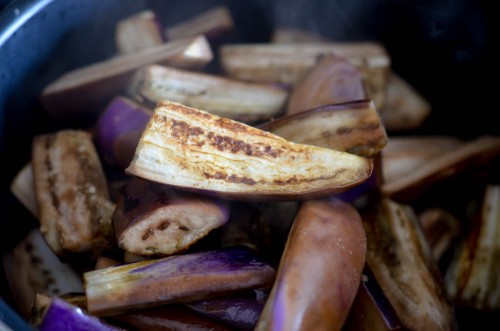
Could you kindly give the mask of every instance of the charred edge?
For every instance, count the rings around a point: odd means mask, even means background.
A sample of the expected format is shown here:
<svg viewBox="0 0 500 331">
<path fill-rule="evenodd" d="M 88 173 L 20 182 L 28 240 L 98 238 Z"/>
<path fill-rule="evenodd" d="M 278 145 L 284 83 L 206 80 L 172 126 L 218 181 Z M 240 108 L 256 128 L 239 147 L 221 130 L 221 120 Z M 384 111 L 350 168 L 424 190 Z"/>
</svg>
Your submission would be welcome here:
<svg viewBox="0 0 500 331">
<path fill-rule="evenodd" d="M 222 152 L 239 153 L 243 153 L 249 156 L 260 157 L 267 156 L 273 158 L 278 158 L 280 154 L 280 151 L 268 145 L 262 146 L 257 146 L 247 143 L 242 140 L 238 140 L 227 136 L 218 135 L 213 132 L 207 132 L 199 127 L 194 127 L 183 121 L 172 119 L 170 127 L 172 136 L 184 143 L 190 141 L 201 147 L 206 143 L 211 146 Z M 163 123 L 168 121 L 167 117 L 161 116 L 154 117 L 158 122 Z"/>
<path fill-rule="evenodd" d="M 220 171 L 218 171 L 213 174 L 206 172 L 202 173 L 207 179 L 211 179 L 224 180 L 228 182 L 234 183 L 238 183 L 250 185 L 254 185 L 258 182 L 250 178 L 246 177 L 233 175 L 229 175 Z"/>
</svg>

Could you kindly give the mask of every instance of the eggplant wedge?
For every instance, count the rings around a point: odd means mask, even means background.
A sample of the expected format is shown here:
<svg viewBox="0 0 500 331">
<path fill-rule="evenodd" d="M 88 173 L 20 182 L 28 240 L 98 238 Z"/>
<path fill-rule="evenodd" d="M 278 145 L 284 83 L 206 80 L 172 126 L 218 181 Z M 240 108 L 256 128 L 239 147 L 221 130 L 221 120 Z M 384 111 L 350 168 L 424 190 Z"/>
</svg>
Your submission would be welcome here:
<svg viewBox="0 0 500 331">
<path fill-rule="evenodd" d="M 382 290 L 396 312 L 404 328 L 408 330 L 457 330 L 457 323 L 452 305 L 446 294 L 443 280 L 417 216 L 411 206 L 395 202 L 383 196 L 380 201 L 362 212 L 363 222 L 367 238 L 367 250 L 366 261 Z"/>
<path fill-rule="evenodd" d="M 173 189 L 167 185 L 160 184 L 138 178 L 131 178 L 128 182 L 123 193 L 118 199 L 113 221 L 117 240 L 119 247 L 130 253 L 141 256 L 148 256 L 171 255 L 185 250 L 213 230 L 222 226 L 229 220 L 229 207 L 224 201 L 212 199 L 201 195 L 191 194 Z"/>
<path fill-rule="evenodd" d="M 90 133 L 82 130 L 65 129 L 53 133 L 41 134 L 34 137 L 32 148 L 32 164 L 39 219 L 41 225 L 40 229 L 51 248 L 59 255 L 67 253 L 83 253 L 97 256 L 104 251 L 113 249 L 115 245 L 112 217 L 116 206 L 110 199 L 107 184 L 107 180 Z"/>
<path fill-rule="evenodd" d="M 297 143 L 315 145 L 350 153 L 365 157 L 373 157 L 383 149 L 388 143 L 388 137 L 381 119 L 373 101 L 367 100 L 361 100 L 343 103 L 326 105 L 270 120 L 257 127 Z"/>
<path fill-rule="evenodd" d="M 170 256 L 159 259 L 149 260 L 95 270 L 84 273 L 84 285 L 87 298 L 87 308 L 90 313 L 100 316 L 109 316 L 118 314 L 131 309 L 157 306 L 169 303 L 176 303 L 197 301 L 224 296 L 237 291 L 258 288 L 270 288 L 275 278 L 275 269 L 266 263 L 249 248 L 241 246 Z"/>
<path fill-rule="evenodd" d="M 329 200 L 310 200 L 303 202 L 292 226 L 278 269 L 275 282 L 255 330 L 291 331 L 308 330 L 341 330 L 352 306 L 361 281 L 361 276 L 365 263 L 366 239 L 360 215 L 351 205 L 339 199 L 334 198 Z"/>
<path fill-rule="evenodd" d="M 138 101 L 142 103 L 154 106 L 161 100 L 167 100 L 181 103 L 188 106 L 205 110 L 216 115 L 246 122 L 255 122 L 269 119 L 282 113 L 285 108 L 289 91 L 267 84 L 243 82 L 238 80 L 212 74 L 176 69 L 171 67 L 156 65 L 150 65 L 136 72 L 128 88 L 129 95 Z"/>
<path fill-rule="evenodd" d="M 192 190 L 200 190 L 207 193 L 235 199 L 275 199 L 288 200 L 328 195 L 342 192 L 367 180 L 372 173 L 373 165 L 371 160 L 348 153 L 310 145 L 297 144 L 275 135 L 240 122 L 218 116 L 174 102 L 162 101 L 158 105 L 140 140 L 131 164 L 125 170 L 127 174 L 158 182 Z"/>
</svg>

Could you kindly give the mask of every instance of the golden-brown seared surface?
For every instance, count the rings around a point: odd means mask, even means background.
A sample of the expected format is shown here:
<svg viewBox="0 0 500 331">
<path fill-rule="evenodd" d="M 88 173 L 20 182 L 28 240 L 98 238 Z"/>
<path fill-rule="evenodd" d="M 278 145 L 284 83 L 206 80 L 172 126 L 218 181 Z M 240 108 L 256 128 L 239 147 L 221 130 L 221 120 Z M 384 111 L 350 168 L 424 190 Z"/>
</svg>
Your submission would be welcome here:
<svg viewBox="0 0 500 331">
<path fill-rule="evenodd" d="M 293 143 L 277 136 L 250 126 L 176 103 L 160 102 L 139 143 L 134 158 L 126 172 L 150 180 L 186 188 L 205 190 L 221 195 L 243 198 L 256 198 L 271 197 L 285 199 L 323 195 L 343 191 L 366 180 L 372 172 L 371 160 L 351 154 L 314 146 Z"/>
</svg>

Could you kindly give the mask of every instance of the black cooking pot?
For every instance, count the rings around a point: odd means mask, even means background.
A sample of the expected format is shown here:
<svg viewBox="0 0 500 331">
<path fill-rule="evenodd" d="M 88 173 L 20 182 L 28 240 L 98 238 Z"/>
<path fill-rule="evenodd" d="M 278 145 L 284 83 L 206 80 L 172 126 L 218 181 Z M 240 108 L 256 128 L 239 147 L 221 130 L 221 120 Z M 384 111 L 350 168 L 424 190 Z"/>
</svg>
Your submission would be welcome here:
<svg viewBox="0 0 500 331">
<path fill-rule="evenodd" d="M 0 14 L 0 158 L 2 165 L 0 209 L 3 213 L 0 235 L 0 255 L 4 255 L 38 223 L 11 194 L 9 187 L 14 176 L 30 158 L 32 137 L 36 134 L 57 129 L 65 124 L 52 121 L 43 110 L 37 98 L 42 88 L 61 74 L 71 69 L 109 57 L 114 53 L 114 26 L 118 20 L 140 10 L 148 8 L 157 11 L 166 25 L 181 21 L 218 4 L 224 4 L 230 9 L 237 25 L 236 42 L 266 42 L 275 26 L 292 26 L 318 33 L 335 40 L 378 40 L 386 46 L 392 58 L 392 67 L 422 93 L 433 105 L 433 114 L 418 133 L 452 134 L 465 138 L 470 138 L 483 133 L 500 133 L 493 119 L 497 108 L 494 102 L 496 87 L 487 81 L 494 66 L 493 31 L 498 31 L 493 16 L 493 11 L 486 2 L 443 0 L 439 1 L 343 0 L 320 0 L 312 1 L 290 0 L 202 0 L 149 0 L 19 0 L 10 2 L 3 1 Z M 10 303 L 11 292 L 2 284 L 0 296 Z M 2 271 L 0 283 L 5 284 Z"/>
</svg>

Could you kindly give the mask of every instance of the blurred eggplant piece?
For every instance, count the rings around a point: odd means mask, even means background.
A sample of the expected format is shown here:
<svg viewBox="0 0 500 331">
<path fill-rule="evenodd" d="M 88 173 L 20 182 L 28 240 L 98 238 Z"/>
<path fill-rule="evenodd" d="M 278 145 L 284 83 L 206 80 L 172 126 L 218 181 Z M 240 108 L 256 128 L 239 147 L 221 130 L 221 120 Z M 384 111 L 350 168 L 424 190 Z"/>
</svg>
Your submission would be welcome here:
<svg viewBox="0 0 500 331">
<path fill-rule="evenodd" d="M 219 43 L 225 40 L 230 35 L 234 28 L 234 22 L 231 13 L 227 7 L 220 5 L 174 25 L 169 26 L 164 30 L 168 40 L 174 40 L 191 37 L 199 35 L 203 35 L 212 43 Z"/>
<path fill-rule="evenodd" d="M 362 277 L 362 281 L 359 288 L 345 324 L 342 329 L 344 331 L 389 331 L 404 330 L 396 313 L 387 298 L 378 284 L 369 267 L 366 264 Z"/>
<path fill-rule="evenodd" d="M 116 206 L 110 201 L 106 178 L 91 136 L 87 131 L 66 129 L 55 132 L 34 136 L 32 147 L 32 159 L 33 173 L 40 225 L 40 229 L 48 244 L 57 255 L 63 255 L 67 253 L 83 253 L 97 256 L 102 252 L 114 248 L 115 244 L 112 217 Z"/>
<path fill-rule="evenodd" d="M 275 282 L 255 330 L 285 330 L 289 331 L 300 330 L 341 330 L 350 310 L 360 283 L 362 271 L 365 263 L 366 240 L 360 215 L 352 206 L 338 199 L 327 200 L 309 200 L 302 203 L 291 229 L 279 267 Z"/>
<path fill-rule="evenodd" d="M 425 210 L 418 215 L 421 224 L 426 238 L 431 248 L 435 260 L 439 262 L 446 252 L 454 248 L 456 242 L 462 233 L 462 228 L 460 220 L 446 210 L 434 207 L 436 208 L 430 208 Z"/>
<path fill-rule="evenodd" d="M 61 261 L 54 253 L 47 244 L 40 232 L 39 229 L 35 228 L 29 232 L 25 238 L 15 246 L 13 250 L 3 256 L 3 265 L 7 282 L 12 293 L 17 309 L 24 318 L 28 318 L 37 294 L 39 293 L 51 296 L 72 292 L 83 292 L 83 286 L 81 277 L 70 265 Z"/>
<path fill-rule="evenodd" d="M 374 103 L 368 100 L 361 100 L 338 104 L 326 105 L 291 115 L 283 116 L 261 124 L 257 127 L 297 143 L 315 145 L 367 157 L 372 157 L 381 151 L 388 143 L 388 138 L 383 124 Z"/>
<path fill-rule="evenodd" d="M 321 196 L 342 192 L 365 181 L 372 172 L 372 162 L 368 159 L 347 153 L 310 145 L 297 144 L 251 126 L 177 103 L 164 101 L 159 103 L 152 118 L 142 136 L 132 162 L 125 171 L 130 175 L 186 189 L 202 191 L 206 193 L 228 198 L 252 200 L 265 199 L 288 200 Z"/>
<path fill-rule="evenodd" d="M 118 245 L 122 249 L 133 254 L 141 256 L 158 256 L 178 253 L 187 249 L 196 242 L 207 235 L 211 231 L 226 224 L 229 217 L 229 206 L 225 201 L 212 199 L 208 197 L 178 191 L 169 186 L 152 182 L 138 178 L 131 178 L 117 202 L 117 206 L 113 221 Z"/>
<path fill-rule="evenodd" d="M 149 65 L 135 74 L 129 86 L 128 93 L 131 97 L 144 104 L 155 106 L 160 101 L 165 100 L 182 103 L 187 106 L 202 109 L 216 115 L 246 122 L 254 122 L 268 119 L 283 113 L 288 95 L 286 90 L 269 85 L 243 82 L 211 74 L 183 70 L 157 65 Z"/>
<path fill-rule="evenodd" d="M 403 177 L 417 170 L 432 160 L 457 149 L 463 145 L 464 141 L 454 136 L 440 135 L 426 135 L 424 136 L 391 136 L 382 152 L 382 162 L 383 178 L 386 183 L 390 183 Z"/>
<path fill-rule="evenodd" d="M 448 180 L 454 176 L 469 170 L 477 169 L 489 163 L 500 155 L 500 136 L 483 135 L 465 143 L 458 148 L 434 158 L 413 171 L 390 182 L 384 183 L 381 188 L 382 193 L 392 199 L 402 202 L 412 201 L 431 187 L 436 184 Z"/>
<path fill-rule="evenodd" d="M 68 120 L 76 119 L 95 120 L 99 112 L 117 95 L 124 93 L 135 71 L 149 64 L 155 63 L 188 69 L 203 67 L 214 58 L 209 43 L 203 35 L 198 37 L 169 42 L 165 44 L 129 54 L 122 55 L 70 71 L 66 73 L 45 87 L 40 96 L 42 104 L 51 116 Z"/>
<path fill-rule="evenodd" d="M 203 316 L 180 304 L 170 304 L 161 306 L 148 308 L 129 312 L 107 318 L 112 323 L 123 327 L 128 330 L 143 331 L 170 331 L 175 330 L 198 331 L 234 331 L 234 329 L 225 324 L 221 323 L 209 318 Z"/>
<path fill-rule="evenodd" d="M 146 10 L 136 13 L 117 22 L 115 32 L 115 41 L 117 50 L 119 54 L 129 54 L 149 48 L 162 45 L 166 42 L 166 38 L 164 34 L 163 27 L 155 12 L 151 10 Z M 195 37 L 195 35 L 190 36 L 191 37 Z"/>
<path fill-rule="evenodd" d="M 27 162 L 22 168 L 15 176 L 11 183 L 10 190 L 12 193 L 21 203 L 24 206 L 30 211 L 33 216 L 38 217 L 38 208 L 36 198 L 34 191 L 34 187 L 33 170 L 31 162 Z"/>
<path fill-rule="evenodd" d="M 396 312 L 404 328 L 408 330 L 457 330 L 457 324 L 452 306 L 446 295 L 442 278 L 430 247 L 427 242 L 417 216 L 411 206 L 398 203 L 387 198 L 382 198 L 378 203 L 362 213 L 364 226 L 367 238 L 367 252 L 366 261 L 382 290 Z"/>
<path fill-rule="evenodd" d="M 396 73 L 390 72 L 386 89 L 386 98 L 384 106 L 380 109 L 380 113 L 384 121 L 386 128 L 391 131 L 399 131 L 415 129 L 420 127 L 431 114 L 431 104 L 411 85 Z"/>
<path fill-rule="evenodd" d="M 85 312 L 82 309 L 67 302 L 61 298 L 57 297 L 51 297 L 49 306 L 48 306 L 45 311 L 42 319 L 37 329 L 41 331 L 60 330 L 85 331 L 91 330 L 100 331 L 116 331 L 118 330 L 125 331 L 125 329 L 109 324 L 100 319 Z"/>
<path fill-rule="evenodd" d="M 170 303 L 197 301 L 223 296 L 236 291 L 258 288 L 270 287 L 275 278 L 275 271 L 271 266 L 264 262 L 248 248 L 242 246 L 170 256 L 160 259 L 139 262 L 92 271 L 84 273 L 84 283 L 87 299 L 87 305 L 89 312 L 96 315 L 107 316 L 115 315 L 130 309 L 142 308 Z"/>
<path fill-rule="evenodd" d="M 472 228 L 468 233 L 467 237 L 456 250 L 451 262 L 445 274 L 446 288 L 448 293 L 456 304 L 480 310 L 491 311 L 500 309 L 500 285 L 497 278 L 500 273 L 500 265 L 498 259 L 500 248 L 500 185 L 489 184 L 485 187 L 481 205 L 473 220 Z"/>
<path fill-rule="evenodd" d="M 305 72 L 292 89 L 287 105 L 287 114 L 295 114 L 310 109 L 331 104 L 341 103 L 358 100 L 367 99 L 360 71 L 345 59 L 334 54 L 321 54 L 312 68 Z"/>
<path fill-rule="evenodd" d="M 105 108 L 100 115 L 97 121 L 96 128 L 96 140 L 99 153 L 103 161 L 110 165 L 125 169 L 130 163 L 133 158 L 137 145 L 142 134 L 153 113 L 152 109 L 149 109 L 131 99 L 124 96 L 116 96 Z"/>
<path fill-rule="evenodd" d="M 294 27 L 288 27 L 282 26 L 276 28 L 272 33 L 270 42 L 273 43 L 284 44 L 293 43 L 316 42 L 326 42 L 327 39 L 319 35 L 306 30 L 299 29 Z"/>
<path fill-rule="evenodd" d="M 295 85 L 315 64 L 319 56 L 323 54 L 334 54 L 345 59 L 352 65 L 357 68 L 361 74 L 368 96 L 373 99 L 378 109 L 384 106 L 387 81 L 390 68 L 390 57 L 386 50 L 381 44 L 374 42 L 308 42 L 306 43 L 282 44 L 277 43 L 271 44 L 226 44 L 221 46 L 219 50 L 221 67 L 227 75 L 243 80 L 281 83 Z"/>
<path fill-rule="evenodd" d="M 254 330 L 268 296 L 267 290 L 256 289 L 251 291 L 243 291 L 224 297 L 201 301 L 186 303 L 187 306 L 200 314 L 221 322 L 228 324 L 237 330 L 246 331 L 250 331 Z"/>
</svg>

